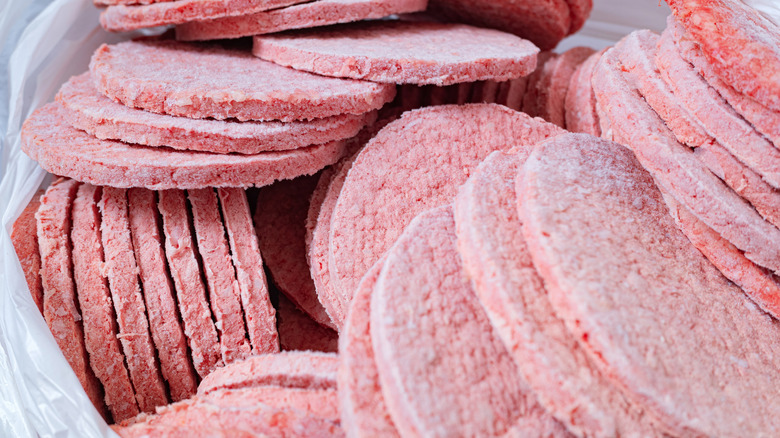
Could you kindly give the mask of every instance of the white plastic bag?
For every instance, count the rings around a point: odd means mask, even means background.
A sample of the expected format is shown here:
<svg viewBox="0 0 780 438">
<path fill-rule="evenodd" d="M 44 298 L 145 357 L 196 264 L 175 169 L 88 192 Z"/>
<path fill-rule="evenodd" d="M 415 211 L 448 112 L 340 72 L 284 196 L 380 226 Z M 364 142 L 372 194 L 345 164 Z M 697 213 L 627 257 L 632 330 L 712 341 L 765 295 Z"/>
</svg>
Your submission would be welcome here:
<svg viewBox="0 0 780 438">
<path fill-rule="evenodd" d="M 10 92 L 8 129 L 4 141 L 2 179 L 0 183 L 0 212 L 2 216 L 2 229 L 0 233 L 0 389 L 0 435 L 9 437 L 40 436 L 73 436 L 90 437 L 115 436 L 93 407 L 56 344 L 29 293 L 9 237 L 13 222 L 43 181 L 46 173 L 20 151 L 19 134 L 23 120 L 35 109 L 52 100 L 60 85 L 71 76 L 86 71 L 91 54 L 102 42 L 118 41 L 123 38 L 101 31 L 98 22 L 99 13 L 90 0 L 57 0 L 44 9 L 24 31 L 9 61 L 9 84 Z"/>
</svg>

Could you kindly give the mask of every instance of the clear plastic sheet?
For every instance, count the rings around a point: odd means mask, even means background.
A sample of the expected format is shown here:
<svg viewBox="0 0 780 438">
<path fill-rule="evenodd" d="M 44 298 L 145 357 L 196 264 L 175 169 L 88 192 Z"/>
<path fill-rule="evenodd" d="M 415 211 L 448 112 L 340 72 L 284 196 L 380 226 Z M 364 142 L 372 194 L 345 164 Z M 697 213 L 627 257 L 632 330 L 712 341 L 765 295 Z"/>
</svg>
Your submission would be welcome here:
<svg viewBox="0 0 780 438">
<path fill-rule="evenodd" d="M 92 437 L 115 436 L 93 407 L 57 346 L 29 293 L 9 237 L 12 224 L 38 188 L 52 179 L 20 150 L 19 134 L 22 122 L 35 109 L 52 100 L 61 84 L 71 76 L 86 71 L 92 52 L 103 42 L 111 43 L 128 38 L 128 34 L 116 35 L 105 32 L 98 25 L 99 10 L 94 7 L 91 0 L 55 0 L 38 15 L 24 31 L 9 61 L 9 98 L 7 131 L 0 152 L 0 212 L 2 224 L 0 231 L 0 437 L 42 436 L 47 437 Z M 580 33 L 561 42 L 558 52 L 580 44 L 602 49 L 636 28 L 663 29 L 669 8 L 656 0 L 595 0 L 591 19 Z M 6 38 L 13 21 L 23 14 L 25 0 L 6 0 L 12 2 L 0 8 L 0 38 Z M 771 6 L 772 0 L 752 0 L 766 3 Z M 45 3 L 51 0 L 33 0 Z"/>
</svg>

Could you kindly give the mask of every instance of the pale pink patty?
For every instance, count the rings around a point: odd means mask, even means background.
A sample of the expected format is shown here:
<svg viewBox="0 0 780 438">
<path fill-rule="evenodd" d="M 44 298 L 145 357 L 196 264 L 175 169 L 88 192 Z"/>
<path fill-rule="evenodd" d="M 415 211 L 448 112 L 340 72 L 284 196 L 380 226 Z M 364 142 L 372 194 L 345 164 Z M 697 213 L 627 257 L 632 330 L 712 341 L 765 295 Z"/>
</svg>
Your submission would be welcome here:
<svg viewBox="0 0 780 438">
<path fill-rule="evenodd" d="M 356 292 L 340 336 L 339 345 L 338 394 L 341 416 L 341 423 L 347 435 L 353 437 L 400 437 L 387 408 L 382 392 L 370 331 L 370 310 L 371 298 L 377 278 L 385 261 L 381 259 L 369 270 L 361 281 Z"/>
<path fill-rule="evenodd" d="M 260 386 L 279 386 L 283 387 L 324 390 L 337 388 L 337 371 L 339 360 L 337 354 L 306 351 L 288 351 L 274 354 L 255 355 L 218 369 L 202 381 L 198 389 L 199 396 L 223 389 L 233 389 Z"/>
<path fill-rule="evenodd" d="M 353 156 L 344 158 L 334 165 L 322 172 L 311 198 L 311 203 L 307 216 L 307 234 L 306 238 L 307 252 L 307 260 L 318 298 L 338 330 L 342 328 L 349 308 L 332 286 L 329 263 L 329 240 L 332 216 L 340 193 L 350 168 L 357 156 Z"/>
<path fill-rule="evenodd" d="M 656 57 L 656 64 L 664 78 L 686 108 L 702 125 L 707 132 L 741 161 L 753 169 L 774 187 L 780 188 L 780 149 L 776 148 L 771 142 L 759 133 L 734 110 L 696 71 L 692 66 L 681 58 L 672 38 L 672 30 L 666 30 L 661 36 Z"/>
<path fill-rule="evenodd" d="M 503 105 L 520 112 L 522 109 L 523 98 L 527 87 L 528 77 L 523 77 L 502 83 L 502 88 L 506 87 L 505 96 L 504 98 L 498 97 L 496 102 Z M 501 96 L 503 92 L 499 91 L 499 96 Z"/>
<path fill-rule="evenodd" d="M 318 323 L 300 309 L 283 294 L 278 294 L 276 310 L 277 324 L 281 351 L 303 351 L 338 352 L 338 342 L 339 336 L 337 332 Z"/>
<path fill-rule="evenodd" d="M 663 122 L 638 93 L 636 85 L 628 82 L 632 77 L 624 75 L 618 57 L 620 51 L 613 49 L 604 54 L 594 73 L 592 81 L 599 104 L 611 126 L 610 130 L 602 130 L 602 134 L 609 132 L 615 140 L 631 148 L 639 160 L 652 174 L 659 185 L 694 213 L 701 220 L 746 253 L 746 257 L 758 264 L 776 271 L 780 270 L 780 253 L 773 249 L 780 246 L 780 230 L 767 222 L 744 200 L 708 170 L 694 155 L 692 150 L 678 142 Z"/>
<path fill-rule="evenodd" d="M 565 0 L 570 10 L 570 20 L 571 18 L 570 27 L 568 33 L 570 35 L 575 33 L 582 28 L 589 17 L 593 7 L 593 0 Z"/>
<path fill-rule="evenodd" d="M 282 65 L 323 75 L 398 84 L 432 84 L 442 86 L 456 83 L 486 80 L 502 81 L 526 76 L 534 70 L 539 49 L 528 41 L 507 33 L 460 24 L 393 21 L 370 21 L 320 29 L 274 35 L 260 35 L 254 37 L 253 53 L 260 58 Z"/>
<path fill-rule="evenodd" d="M 187 202 L 183 190 L 165 190 L 158 192 L 158 208 L 162 217 L 166 259 L 175 288 L 179 311 L 188 341 L 195 370 L 202 379 L 223 363 L 221 357 L 220 344 L 207 298 L 205 286 L 196 256 L 195 244 L 190 227 Z"/>
<path fill-rule="evenodd" d="M 81 321 L 82 317 L 77 306 L 71 255 L 72 249 L 69 237 L 71 230 L 71 211 L 73 202 L 76 196 L 79 182 L 64 178 L 59 178 L 50 185 L 40 200 L 40 206 L 35 215 L 37 226 L 37 234 L 41 260 L 41 279 L 43 290 L 44 318 L 56 342 L 95 408 L 106 418 L 106 412 L 101 385 L 89 365 L 84 334 Z"/>
<path fill-rule="evenodd" d="M 119 330 L 118 338 L 120 339 L 139 407 L 144 412 L 153 412 L 156 407 L 168 404 L 168 399 L 157 361 L 155 348 L 150 334 L 145 305 L 139 282 L 139 270 L 135 260 L 130 228 L 126 189 L 104 187 L 101 199 L 98 205 L 101 213 L 100 231 L 104 252 L 106 276 L 113 301 Z"/>
<path fill-rule="evenodd" d="M 257 437 L 261 436 L 286 437 L 344 437 L 343 432 L 338 423 L 337 413 L 333 408 L 336 402 L 335 391 L 305 391 L 286 388 L 269 388 L 265 387 L 221 391 L 204 396 L 200 396 L 167 406 L 154 415 L 140 416 L 126 425 L 112 427 L 122 438 L 158 436 L 193 437 Z"/>
<path fill-rule="evenodd" d="M 223 362 L 227 364 L 246 357 L 250 354 L 251 347 L 245 329 L 240 297 L 240 290 L 234 267 L 231 260 L 230 249 L 227 241 L 216 193 L 212 188 L 188 190 L 188 199 L 191 207 L 198 254 L 208 289 L 208 301 L 210 302 L 220 340 L 220 348 Z"/>
<path fill-rule="evenodd" d="M 101 188 L 84 183 L 79 188 L 73 204 L 71 240 L 73 244 L 73 260 L 75 283 L 82 316 L 86 347 L 92 369 L 103 385 L 106 403 L 111 413 L 114 422 L 122 421 L 138 414 L 139 410 L 118 337 L 118 331 L 108 285 L 101 268 L 104 262 L 103 251 L 101 240 L 101 221 L 98 205 L 102 193 Z"/>
<path fill-rule="evenodd" d="M 559 55 L 553 66 L 549 82 L 549 87 L 545 95 L 546 99 L 540 106 L 541 111 L 540 116 L 546 120 L 559 126 L 565 129 L 565 100 L 571 81 L 572 76 L 579 65 L 595 52 L 593 49 L 586 47 L 575 47 Z"/>
<path fill-rule="evenodd" d="M 743 117 L 772 142 L 776 147 L 780 147 L 780 111 L 770 109 L 748 96 L 740 93 L 717 76 L 712 66 L 703 54 L 698 43 L 690 39 L 685 30 L 677 21 L 670 17 L 667 21 L 667 26 L 673 34 L 675 44 L 681 57 L 694 66 L 698 73 Z"/>
<path fill-rule="evenodd" d="M 464 106 L 444 106 L 430 107 L 406 113 L 399 119 L 389 124 L 372 139 L 357 157 L 344 184 L 333 212 L 330 226 L 328 267 L 332 286 L 344 303 L 349 303 L 358 283 L 367 270 L 392 244 L 407 224 L 420 212 L 450 202 L 456 194 L 458 186 L 466 181 L 472 170 L 493 150 L 508 150 L 518 145 L 532 144 L 565 131 L 554 125 L 496 104 L 472 104 Z"/>
<path fill-rule="evenodd" d="M 171 400 L 175 402 L 188 398 L 195 393 L 197 386 L 197 379 L 187 351 L 187 341 L 181 326 L 174 294 L 174 289 L 165 258 L 160 230 L 161 222 L 158 211 L 155 193 L 147 189 L 133 188 L 128 190 L 129 221 L 135 255 L 143 288 L 152 338 L 156 346 L 162 374 L 168 384 Z"/>
<path fill-rule="evenodd" d="M 97 7 L 101 7 L 113 5 L 131 5 L 148 4 L 152 4 L 173 1 L 179 1 L 177 0 L 93 0 L 93 4 Z"/>
<path fill-rule="evenodd" d="M 780 228 L 780 190 L 773 188 L 763 180 L 760 176 L 736 159 L 724 148 L 714 141 L 695 149 L 694 153 L 710 170 L 737 193 L 751 204 L 767 221 Z"/>
<path fill-rule="evenodd" d="M 278 32 L 286 30 L 308 28 L 386 17 L 391 15 L 422 11 L 426 8 L 427 0 L 319 0 L 270 11 L 198 22 L 190 22 L 176 27 L 176 38 L 184 41 L 232 38 Z"/>
<path fill-rule="evenodd" d="M 456 244 L 455 227 L 451 206 L 444 206 L 422 213 L 412 221 L 388 253 L 371 297 L 370 331 L 383 395 L 389 412 L 401 436 L 500 436 L 511 433 L 512 429 L 533 430 L 537 436 L 571 436 L 541 407 L 521 376 L 513 359 L 498 337 L 463 271 Z"/>
<path fill-rule="evenodd" d="M 225 17 L 255 13 L 301 3 L 306 0 L 233 0 L 229 1 L 219 0 L 178 0 L 155 2 L 150 4 L 134 5 L 110 5 L 100 14 L 100 24 L 104 29 L 115 32 L 133 30 L 150 27 L 172 25 L 195 21 L 201 21 Z"/>
<path fill-rule="evenodd" d="M 307 258 L 311 276 L 314 282 L 318 298 L 330 316 L 335 326 L 340 329 L 344 322 L 348 310 L 343 301 L 331 286 L 329 266 L 329 242 L 331 218 L 343 185 L 350 168 L 358 153 L 365 145 L 371 139 L 385 126 L 399 117 L 403 110 L 396 108 L 383 112 L 383 118 L 365 129 L 349 143 L 349 153 L 337 163 L 321 172 L 320 177 L 312 194 L 306 220 L 306 236 Z"/>
<path fill-rule="evenodd" d="M 525 380 L 536 395 L 540 404 L 571 431 L 579 436 L 660 436 L 642 415 L 642 409 L 629 403 L 614 383 L 601 373 L 552 309 L 541 279 L 534 268 L 521 232 L 521 223 L 518 217 L 515 178 L 533 149 L 531 144 L 511 154 L 495 152 L 486 159 L 468 181 L 460 188 L 454 207 L 458 247 L 465 272 L 473 282 L 475 291 L 490 318 L 497 335 L 501 338 Z M 566 135 L 550 140 L 572 143 L 594 141 L 594 137 L 579 135 Z"/>
<path fill-rule="evenodd" d="M 11 235 L 11 240 L 25 276 L 26 281 L 34 303 L 43 315 L 43 290 L 40 273 L 41 265 L 41 257 L 38 244 L 37 231 L 37 225 L 35 216 L 40 204 L 40 198 L 43 194 L 43 190 L 39 190 L 33 196 L 28 204 L 13 224 Z"/>
<path fill-rule="evenodd" d="M 261 152 L 289 150 L 351 137 L 358 133 L 371 117 L 371 113 L 358 115 L 345 114 L 307 121 L 282 122 L 278 121 L 257 122 L 253 121 L 242 122 L 206 119 L 195 119 L 158 114 L 131 108 L 115 102 L 99 93 L 95 88 L 89 72 L 73 78 L 61 87 L 56 99 L 62 106 L 66 119 L 72 126 L 85 131 L 101 139 L 109 139 L 149 146 L 167 146 L 174 149 L 220 153 L 256 154 Z"/>
<path fill-rule="evenodd" d="M 672 132 L 679 142 L 695 148 L 713 141 L 711 137 L 702 126 L 699 120 L 688 111 L 683 103 L 664 80 L 655 64 L 657 53 L 658 35 L 648 30 L 640 30 L 632 33 L 624 38 L 619 47 L 615 49 L 625 75 L 630 75 L 638 90 L 647 103 L 658 115 Z"/>
<path fill-rule="evenodd" d="M 741 93 L 747 95 L 774 111 L 780 111 L 780 29 L 756 10 L 742 2 L 730 0 L 669 0 L 668 2 L 675 16 L 695 41 L 700 44 L 702 52 L 711 65 L 715 73 L 725 82 Z"/>
<path fill-rule="evenodd" d="M 528 1 L 498 0 L 430 0 L 429 11 L 433 14 L 447 19 L 495 29 L 515 34 L 531 41 L 542 50 L 552 50 L 571 30 L 571 12 L 566 0 L 532 0 Z"/>
<path fill-rule="evenodd" d="M 287 68 L 259 59 L 244 51 L 226 49 L 213 45 L 198 45 L 168 41 L 128 41 L 113 45 L 102 45 L 92 56 L 90 68 L 96 87 L 102 94 L 128 106 L 157 113 L 196 118 L 293 121 L 320 118 L 343 114 L 362 114 L 378 108 L 393 98 L 395 91 L 392 85 L 336 78 L 329 78 Z"/>
<path fill-rule="evenodd" d="M 254 228 L 247 198 L 244 190 L 235 188 L 218 188 L 218 194 L 231 251 L 232 259 L 236 271 L 246 328 L 251 344 L 253 354 L 274 353 L 279 351 L 279 343 L 276 325 L 275 311 L 271 303 L 258 241 Z"/>
<path fill-rule="evenodd" d="M 780 313 L 780 278 L 765 269 L 759 267 L 744 257 L 743 253 L 699 220 L 670 196 L 664 194 L 664 199 L 668 205 L 670 213 L 679 227 L 694 246 L 698 249 L 720 270 L 723 275 L 737 285 L 762 309 L 776 318 Z"/>
<path fill-rule="evenodd" d="M 129 145 L 118 141 L 100 140 L 84 132 L 69 126 L 58 103 L 51 103 L 44 106 L 27 119 L 23 127 L 23 151 L 51 173 L 63 175 L 94 184 L 127 187 L 145 187 L 151 189 L 167 189 L 178 188 L 187 189 L 220 186 L 264 186 L 280 179 L 287 179 L 314 173 L 339 159 L 344 152 L 346 142 L 340 141 L 289 151 L 268 152 L 252 155 L 216 154 L 201 152 L 172 151 L 165 148 L 149 148 Z"/>
<path fill-rule="evenodd" d="M 552 52 L 542 52 L 539 56 L 536 70 L 528 76 L 527 87 L 523 99 L 522 111 L 533 117 L 541 117 L 546 115 L 546 108 L 551 90 L 552 75 L 556 64 L 560 55 Z"/>
<path fill-rule="evenodd" d="M 592 74 L 595 67 L 604 51 L 602 50 L 591 55 L 581 64 L 577 68 L 573 74 L 571 80 L 564 102 L 565 114 L 564 116 L 566 129 L 573 132 L 587 133 L 596 136 L 600 136 L 601 132 L 598 120 L 598 115 L 595 106 L 596 100 L 591 83 Z"/>
<path fill-rule="evenodd" d="M 633 153 L 622 145 L 605 141 L 550 141 L 537 148 L 528 159 L 517 187 L 522 231 L 534 264 L 544 282 L 552 307 L 604 374 L 617 381 L 631 399 L 673 436 L 771 436 L 780 426 L 780 405 L 770 402 L 780 388 L 780 325 L 757 307 L 701 254 L 676 227 L 650 174 L 642 168 Z"/>
<path fill-rule="evenodd" d="M 306 250 L 306 218 L 309 208 L 309 201 L 319 178 L 319 174 L 286 181 L 281 181 L 263 188 L 259 190 L 254 217 L 254 223 L 260 249 L 273 282 L 277 288 L 289 298 L 296 306 L 323 326 L 335 328 L 325 309 L 319 301 L 313 280 L 309 272 Z"/>
</svg>

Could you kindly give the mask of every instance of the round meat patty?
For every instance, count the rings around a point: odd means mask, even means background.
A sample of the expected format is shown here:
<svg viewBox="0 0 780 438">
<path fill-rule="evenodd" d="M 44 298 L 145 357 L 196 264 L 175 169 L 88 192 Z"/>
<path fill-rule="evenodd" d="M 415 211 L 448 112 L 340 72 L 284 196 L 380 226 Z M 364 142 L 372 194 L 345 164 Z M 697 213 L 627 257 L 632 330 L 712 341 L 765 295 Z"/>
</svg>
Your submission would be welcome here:
<svg viewBox="0 0 780 438">
<path fill-rule="evenodd" d="M 404 228 L 419 212 L 451 202 L 457 192 L 457 187 L 467 179 L 473 169 L 491 152 L 535 143 L 565 131 L 553 125 L 497 104 L 472 104 L 464 106 L 444 106 L 430 107 L 406 113 L 398 120 L 389 124 L 372 139 L 360 153 L 351 168 L 342 188 L 331 219 L 329 242 L 329 269 L 332 286 L 346 308 L 358 283 L 369 267 L 379 259 L 401 233 Z"/>
<path fill-rule="evenodd" d="M 202 21 L 224 17 L 249 14 L 278 8 L 304 2 L 306 0 L 233 0 L 227 2 L 223 0 L 169 0 L 140 5 L 111 5 L 100 14 L 100 23 L 103 28 L 110 31 L 127 31 L 151 27 L 179 24 L 194 21 Z"/>
<path fill-rule="evenodd" d="M 537 403 L 535 394 L 528 388 L 511 356 L 498 337 L 463 271 L 456 244 L 455 225 L 450 206 L 443 206 L 423 213 L 413 220 L 388 253 L 371 298 L 370 332 L 383 394 L 388 409 L 401 436 L 502 436 L 516 430 L 539 436 L 571 436 Z"/>
<path fill-rule="evenodd" d="M 397 84 L 432 84 L 442 86 L 457 83 L 487 80 L 500 81 L 526 76 L 535 69 L 538 49 L 529 41 L 498 31 L 457 24 L 427 22 L 385 21 L 371 21 L 313 30 L 271 35 L 259 35 L 254 37 L 253 53 L 260 58 L 286 66 L 323 75 Z"/>
<path fill-rule="evenodd" d="M 221 39 L 272 33 L 295 29 L 310 28 L 386 17 L 391 15 L 424 11 L 428 0 L 319 0 L 271 11 L 199 22 L 193 22 L 176 26 L 176 38 L 185 41 Z"/>
<path fill-rule="evenodd" d="M 128 41 L 112 45 L 101 45 L 92 56 L 90 68 L 96 87 L 102 94 L 128 106 L 158 113 L 194 118 L 204 118 L 250 120 L 280 120 L 285 122 L 326 117 L 342 114 L 362 114 L 379 108 L 394 97 L 394 87 L 384 84 L 319 76 L 283 67 L 257 58 L 246 52 L 212 45 L 198 45 L 169 41 Z"/>
</svg>

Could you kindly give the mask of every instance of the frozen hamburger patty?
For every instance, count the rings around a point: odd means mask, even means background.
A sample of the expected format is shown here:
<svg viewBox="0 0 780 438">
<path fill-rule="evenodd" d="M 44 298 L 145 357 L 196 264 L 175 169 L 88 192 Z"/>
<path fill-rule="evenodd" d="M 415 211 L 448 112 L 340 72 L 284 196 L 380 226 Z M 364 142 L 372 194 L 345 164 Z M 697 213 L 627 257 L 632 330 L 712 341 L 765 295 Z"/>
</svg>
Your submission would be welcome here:
<svg viewBox="0 0 780 438">
<path fill-rule="evenodd" d="M 464 25 L 428 22 L 374 21 L 311 30 L 255 36 L 253 52 L 258 57 L 286 66 L 327 76 L 341 77 L 399 84 L 433 84 L 441 86 L 456 83 L 486 80 L 502 81 L 525 76 L 533 71 L 538 50 L 531 42 L 503 32 Z"/>
<path fill-rule="evenodd" d="M 96 87 L 102 94 L 128 106 L 158 113 L 194 118 L 294 121 L 326 117 L 342 114 L 362 114 L 378 108 L 393 98 L 395 91 L 391 85 L 360 81 L 324 77 L 283 67 L 259 59 L 244 51 L 226 49 L 212 45 L 199 45 L 167 41 L 129 41 L 111 45 L 102 45 L 93 55 L 90 68 Z"/>
</svg>

